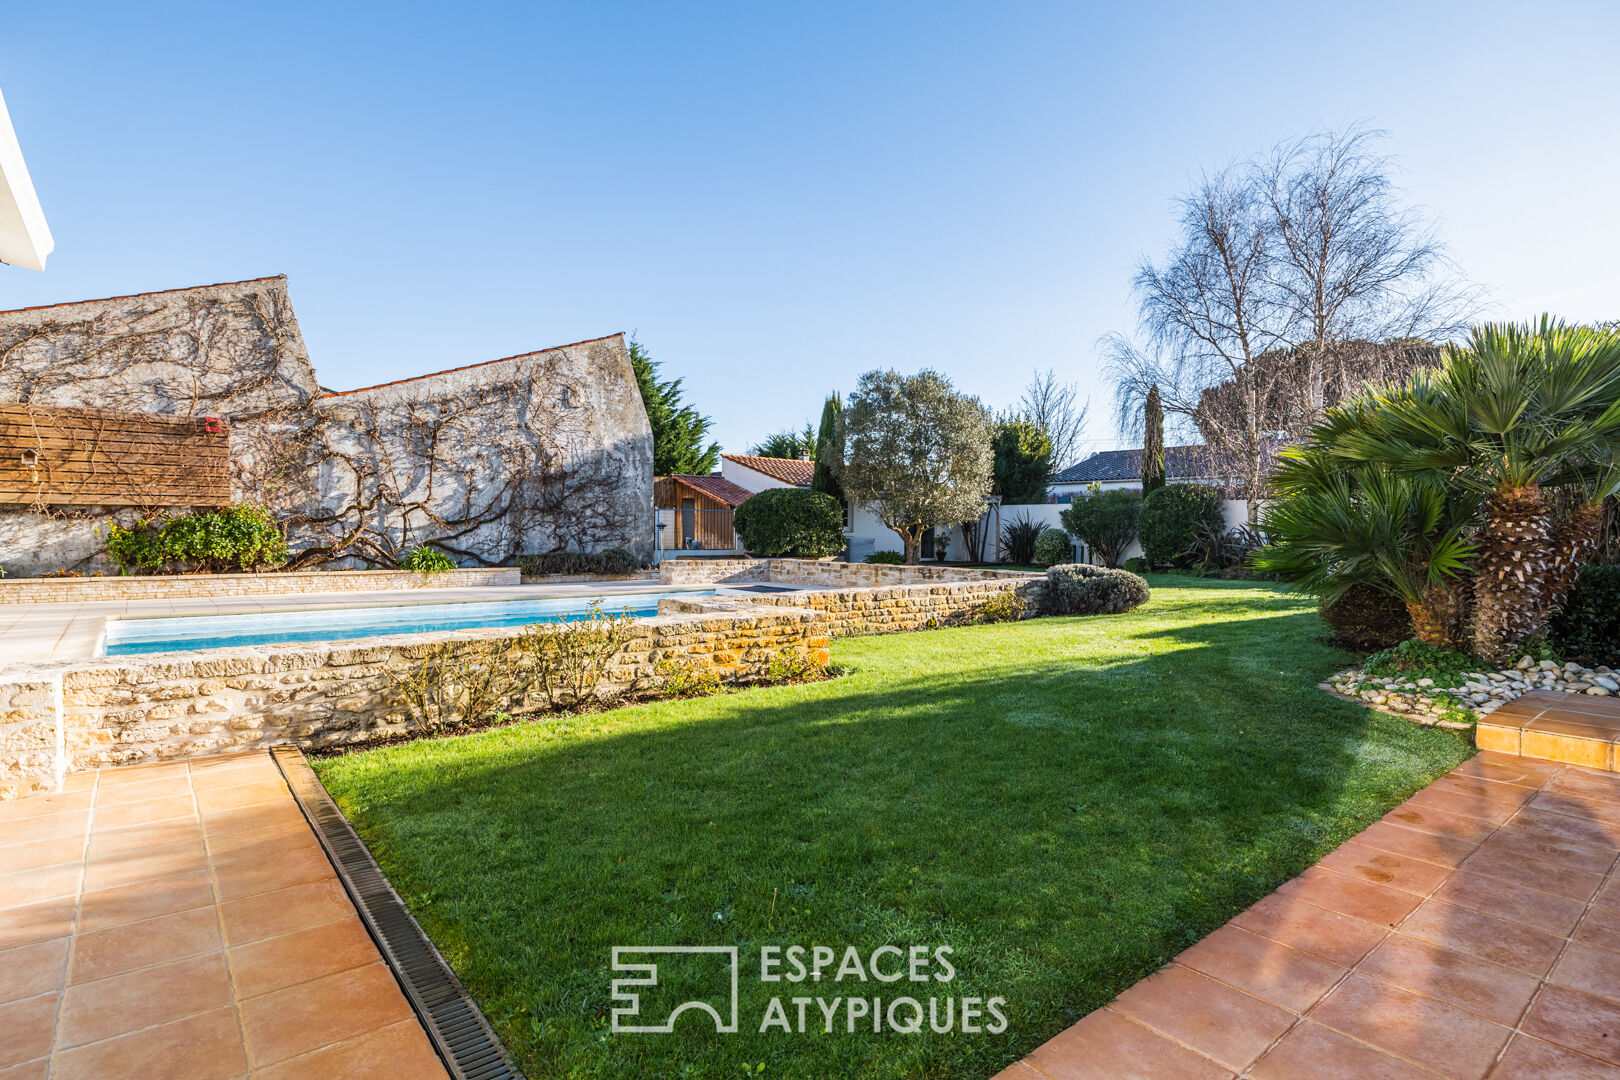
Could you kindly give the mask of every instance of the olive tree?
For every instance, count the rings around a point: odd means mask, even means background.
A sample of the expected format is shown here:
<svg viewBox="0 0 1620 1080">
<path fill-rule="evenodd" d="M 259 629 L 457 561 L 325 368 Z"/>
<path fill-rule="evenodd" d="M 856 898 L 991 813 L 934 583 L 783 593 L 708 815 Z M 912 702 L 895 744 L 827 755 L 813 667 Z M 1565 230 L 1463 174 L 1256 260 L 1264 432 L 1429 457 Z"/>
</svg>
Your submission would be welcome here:
<svg viewBox="0 0 1620 1080">
<path fill-rule="evenodd" d="M 839 479 L 849 500 L 872 509 L 884 524 L 903 538 L 906 563 L 917 563 L 923 532 L 936 524 L 963 522 L 978 517 L 991 486 L 993 417 L 975 397 L 956 392 L 947 377 L 929 369 L 907 377 L 892 370 L 866 372 L 845 404 L 838 421 Z"/>
</svg>

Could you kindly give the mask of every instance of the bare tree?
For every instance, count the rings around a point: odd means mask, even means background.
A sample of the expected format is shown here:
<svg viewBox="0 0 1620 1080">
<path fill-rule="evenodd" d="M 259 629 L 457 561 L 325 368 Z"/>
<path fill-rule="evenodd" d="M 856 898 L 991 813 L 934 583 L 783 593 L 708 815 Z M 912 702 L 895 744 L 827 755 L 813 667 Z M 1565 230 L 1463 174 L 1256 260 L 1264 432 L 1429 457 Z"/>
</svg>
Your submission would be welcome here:
<svg viewBox="0 0 1620 1080">
<path fill-rule="evenodd" d="M 1086 426 L 1089 402 L 1079 402 L 1076 384 L 1059 382 L 1052 368 L 1043 371 L 1037 369 L 1012 412 L 1018 418 L 1026 420 L 1043 430 L 1052 444 L 1052 458 L 1055 469 L 1060 470 L 1075 461 L 1079 443 Z"/>
</svg>

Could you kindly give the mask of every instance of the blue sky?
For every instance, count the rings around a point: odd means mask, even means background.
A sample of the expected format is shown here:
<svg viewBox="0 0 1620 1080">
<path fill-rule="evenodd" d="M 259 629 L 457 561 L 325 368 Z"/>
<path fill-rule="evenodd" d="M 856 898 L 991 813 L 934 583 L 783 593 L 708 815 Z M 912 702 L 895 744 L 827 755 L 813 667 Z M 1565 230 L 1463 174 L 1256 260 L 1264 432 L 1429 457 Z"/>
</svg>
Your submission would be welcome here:
<svg viewBox="0 0 1620 1080">
<path fill-rule="evenodd" d="M 1355 4 L 545 4 L 8 5 L 0 41 L 0 83 L 58 246 L 46 274 L 0 268 L 0 308 L 287 273 L 304 336 L 323 383 L 341 389 L 630 329 L 686 384 L 729 450 L 819 414 L 821 399 L 873 366 L 938 367 L 994 407 L 1014 401 L 1033 367 L 1054 367 L 1093 398 L 1089 449 L 1116 445 L 1095 340 L 1134 323 L 1128 283 L 1135 260 L 1162 251 L 1171 233 L 1170 201 L 1197 171 L 1315 128 L 1362 120 L 1387 130 L 1410 198 L 1438 215 L 1454 256 L 1508 318 L 1549 310 L 1576 319 L 1620 316 L 1620 172 L 1619 4 L 1405 3 Z"/>
</svg>

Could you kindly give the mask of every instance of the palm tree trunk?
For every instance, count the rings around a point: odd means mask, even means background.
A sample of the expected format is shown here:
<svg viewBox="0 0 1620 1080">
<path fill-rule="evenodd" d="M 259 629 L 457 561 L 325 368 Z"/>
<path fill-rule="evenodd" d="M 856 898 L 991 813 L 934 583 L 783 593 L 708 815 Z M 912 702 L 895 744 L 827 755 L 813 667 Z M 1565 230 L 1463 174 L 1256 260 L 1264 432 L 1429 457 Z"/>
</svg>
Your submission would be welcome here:
<svg viewBox="0 0 1620 1080">
<path fill-rule="evenodd" d="M 1496 491 L 1486 505 L 1485 524 L 1477 538 L 1472 629 L 1472 651 L 1476 656 L 1497 663 L 1505 662 L 1517 646 L 1546 626 L 1548 602 L 1548 571 L 1554 549 L 1549 535 L 1548 516 L 1541 490 L 1537 485 Z"/>
<path fill-rule="evenodd" d="M 1436 585 L 1426 589 L 1419 601 L 1407 600 L 1406 605 L 1416 637 L 1426 644 L 1438 647 L 1456 649 L 1461 643 L 1461 634 L 1468 602 L 1468 592 L 1465 581 L 1454 585 Z"/>
<path fill-rule="evenodd" d="M 1551 556 L 1544 618 L 1549 621 L 1561 612 L 1582 568 L 1595 558 L 1602 533 L 1605 512 L 1603 501 L 1599 499 L 1582 503 L 1570 518 L 1551 531 Z"/>
</svg>

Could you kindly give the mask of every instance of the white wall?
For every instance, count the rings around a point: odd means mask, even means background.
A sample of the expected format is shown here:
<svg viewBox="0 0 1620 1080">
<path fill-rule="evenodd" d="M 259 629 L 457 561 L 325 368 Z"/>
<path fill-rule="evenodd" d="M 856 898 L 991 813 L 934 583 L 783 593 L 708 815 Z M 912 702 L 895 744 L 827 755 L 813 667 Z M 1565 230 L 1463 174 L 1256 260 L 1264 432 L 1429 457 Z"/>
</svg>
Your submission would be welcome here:
<svg viewBox="0 0 1620 1080">
<path fill-rule="evenodd" d="M 730 460 L 722 456 L 721 463 L 721 476 L 725 479 L 752 493 L 757 493 L 763 490 L 796 486 L 784 482 Z"/>
</svg>

